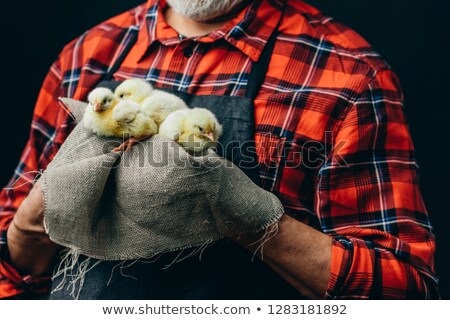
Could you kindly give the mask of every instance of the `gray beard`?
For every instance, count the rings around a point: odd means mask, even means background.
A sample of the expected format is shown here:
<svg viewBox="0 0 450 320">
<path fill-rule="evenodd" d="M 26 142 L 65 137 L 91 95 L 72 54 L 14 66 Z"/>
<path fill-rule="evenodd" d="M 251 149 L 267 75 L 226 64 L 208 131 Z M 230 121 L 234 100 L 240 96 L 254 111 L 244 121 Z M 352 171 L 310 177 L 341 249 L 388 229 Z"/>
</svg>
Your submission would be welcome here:
<svg viewBox="0 0 450 320">
<path fill-rule="evenodd" d="M 183 16 L 195 21 L 199 22 L 203 22 L 214 19 L 227 14 L 231 12 L 235 8 L 247 0 L 167 0 L 167 3 L 177 12 Z"/>
</svg>

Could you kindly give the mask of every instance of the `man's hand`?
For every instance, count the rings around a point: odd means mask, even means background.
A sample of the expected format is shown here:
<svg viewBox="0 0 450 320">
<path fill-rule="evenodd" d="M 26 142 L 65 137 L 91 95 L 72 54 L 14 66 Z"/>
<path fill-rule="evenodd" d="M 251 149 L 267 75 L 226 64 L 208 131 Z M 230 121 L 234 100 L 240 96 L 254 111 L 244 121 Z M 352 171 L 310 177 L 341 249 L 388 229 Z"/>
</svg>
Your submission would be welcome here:
<svg viewBox="0 0 450 320">
<path fill-rule="evenodd" d="M 34 276 L 39 276 L 50 272 L 53 266 L 53 262 L 58 252 L 60 247 L 51 241 L 45 231 L 43 223 L 44 212 L 43 201 L 43 197 L 40 183 L 38 181 L 27 197 L 23 202 L 19 208 L 7 232 L 7 242 L 12 264 L 23 274 L 30 274 Z"/>
<path fill-rule="evenodd" d="M 276 234 L 263 244 L 263 261 L 303 294 L 312 299 L 320 299 L 324 298 L 330 276 L 331 252 L 332 238 L 292 218 L 285 214 L 280 220 L 276 229 Z M 264 232 L 254 235 L 248 235 L 232 239 L 250 251 L 257 254 L 261 253 L 261 239 Z"/>
</svg>

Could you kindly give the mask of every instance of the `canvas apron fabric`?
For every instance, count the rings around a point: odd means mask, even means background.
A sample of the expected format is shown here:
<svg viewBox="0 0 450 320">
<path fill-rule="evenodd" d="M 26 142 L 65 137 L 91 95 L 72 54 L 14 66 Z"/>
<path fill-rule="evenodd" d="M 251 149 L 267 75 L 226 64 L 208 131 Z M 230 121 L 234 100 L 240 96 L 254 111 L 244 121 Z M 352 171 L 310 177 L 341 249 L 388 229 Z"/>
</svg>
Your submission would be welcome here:
<svg viewBox="0 0 450 320">
<path fill-rule="evenodd" d="M 164 254 L 154 261 L 128 261 L 119 263 L 115 261 L 103 261 L 86 274 L 83 288 L 77 298 L 82 299 L 302 299 L 303 297 L 299 292 L 257 258 L 253 259 L 252 254 L 229 240 L 222 240 L 205 249 L 203 253 L 172 264 L 179 256 L 179 252 Z M 250 75 L 245 97 L 207 95 L 209 96 L 196 96 L 182 92 L 165 90 L 180 97 L 191 107 L 200 106 L 213 112 L 223 126 L 224 132 L 220 140 L 221 146 L 226 146 L 218 149 L 218 153 L 238 165 L 255 183 L 259 182 L 258 168 L 252 143 L 254 136 L 254 101 L 266 75 L 276 36 L 276 31 L 269 40 L 258 62 L 254 64 Z M 113 81 L 113 75 L 118 69 L 133 45 L 133 41 L 98 86 L 114 89 L 121 82 Z M 64 288 L 51 294 L 49 299 L 73 299 L 74 295 Z M 57 278 L 54 282 L 55 287 L 62 280 Z M 97 261 L 91 258 L 90 265 Z M 236 145 L 241 146 L 236 153 Z"/>
</svg>

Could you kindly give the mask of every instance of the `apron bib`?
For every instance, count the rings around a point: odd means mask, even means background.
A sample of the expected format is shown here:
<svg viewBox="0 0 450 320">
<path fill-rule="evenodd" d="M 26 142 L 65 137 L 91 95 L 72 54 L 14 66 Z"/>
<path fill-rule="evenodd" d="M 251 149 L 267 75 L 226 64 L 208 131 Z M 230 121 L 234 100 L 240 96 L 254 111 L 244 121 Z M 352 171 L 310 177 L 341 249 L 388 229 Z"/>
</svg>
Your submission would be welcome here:
<svg viewBox="0 0 450 320">
<path fill-rule="evenodd" d="M 235 300 L 246 299 L 303 299 L 304 297 L 281 277 L 262 262 L 240 246 L 225 239 L 207 247 L 201 256 L 196 255 L 167 267 L 179 256 L 180 252 L 162 254 L 156 261 L 129 261 L 118 264 L 118 261 L 103 261 L 85 275 L 85 282 L 78 299 L 112 299 L 116 300 L 127 299 L 141 300 L 146 299 L 164 300 L 193 299 L 231 299 Z M 265 77 L 273 50 L 277 32 L 274 32 L 263 51 L 259 61 L 253 65 L 245 97 L 207 95 L 209 96 L 197 96 L 177 91 L 164 90 L 176 95 L 185 101 L 188 106 L 205 108 L 214 113 L 223 127 L 223 133 L 217 153 L 231 161 L 241 168 L 255 183 L 259 185 L 259 176 L 254 143 L 254 101 Z M 119 68 L 134 43 L 130 42 L 127 48 L 99 85 L 114 90 L 121 82 L 111 80 L 114 74 Z M 49 299 L 74 299 L 69 290 L 63 289 L 49 295 Z M 54 288 L 62 281 L 57 277 L 54 281 Z M 90 263 L 93 264 L 98 260 L 92 259 Z"/>
</svg>

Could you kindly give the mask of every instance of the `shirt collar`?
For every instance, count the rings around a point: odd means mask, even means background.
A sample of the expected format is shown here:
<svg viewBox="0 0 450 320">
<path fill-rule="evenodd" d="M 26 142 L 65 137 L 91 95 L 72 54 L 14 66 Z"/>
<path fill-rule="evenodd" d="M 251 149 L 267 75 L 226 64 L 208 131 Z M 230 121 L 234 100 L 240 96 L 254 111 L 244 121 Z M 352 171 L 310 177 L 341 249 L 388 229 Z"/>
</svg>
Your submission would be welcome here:
<svg viewBox="0 0 450 320">
<path fill-rule="evenodd" d="M 199 42 L 214 42 L 220 39 L 225 40 L 248 56 L 254 61 L 258 61 L 262 51 L 271 35 L 277 27 L 282 16 L 285 4 L 285 0 L 255 0 L 247 7 L 235 18 L 231 20 L 221 28 L 204 36 L 195 39 Z M 166 23 L 163 12 L 167 7 L 166 0 L 148 0 L 143 21 L 139 28 L 139 32 L 137 41 L 135 45 L 141 59 L 145 56 L 150 46 L 156 41 L 168 46 L 175 45 L 181 41 L 177 32 Z"/>
</svg>

